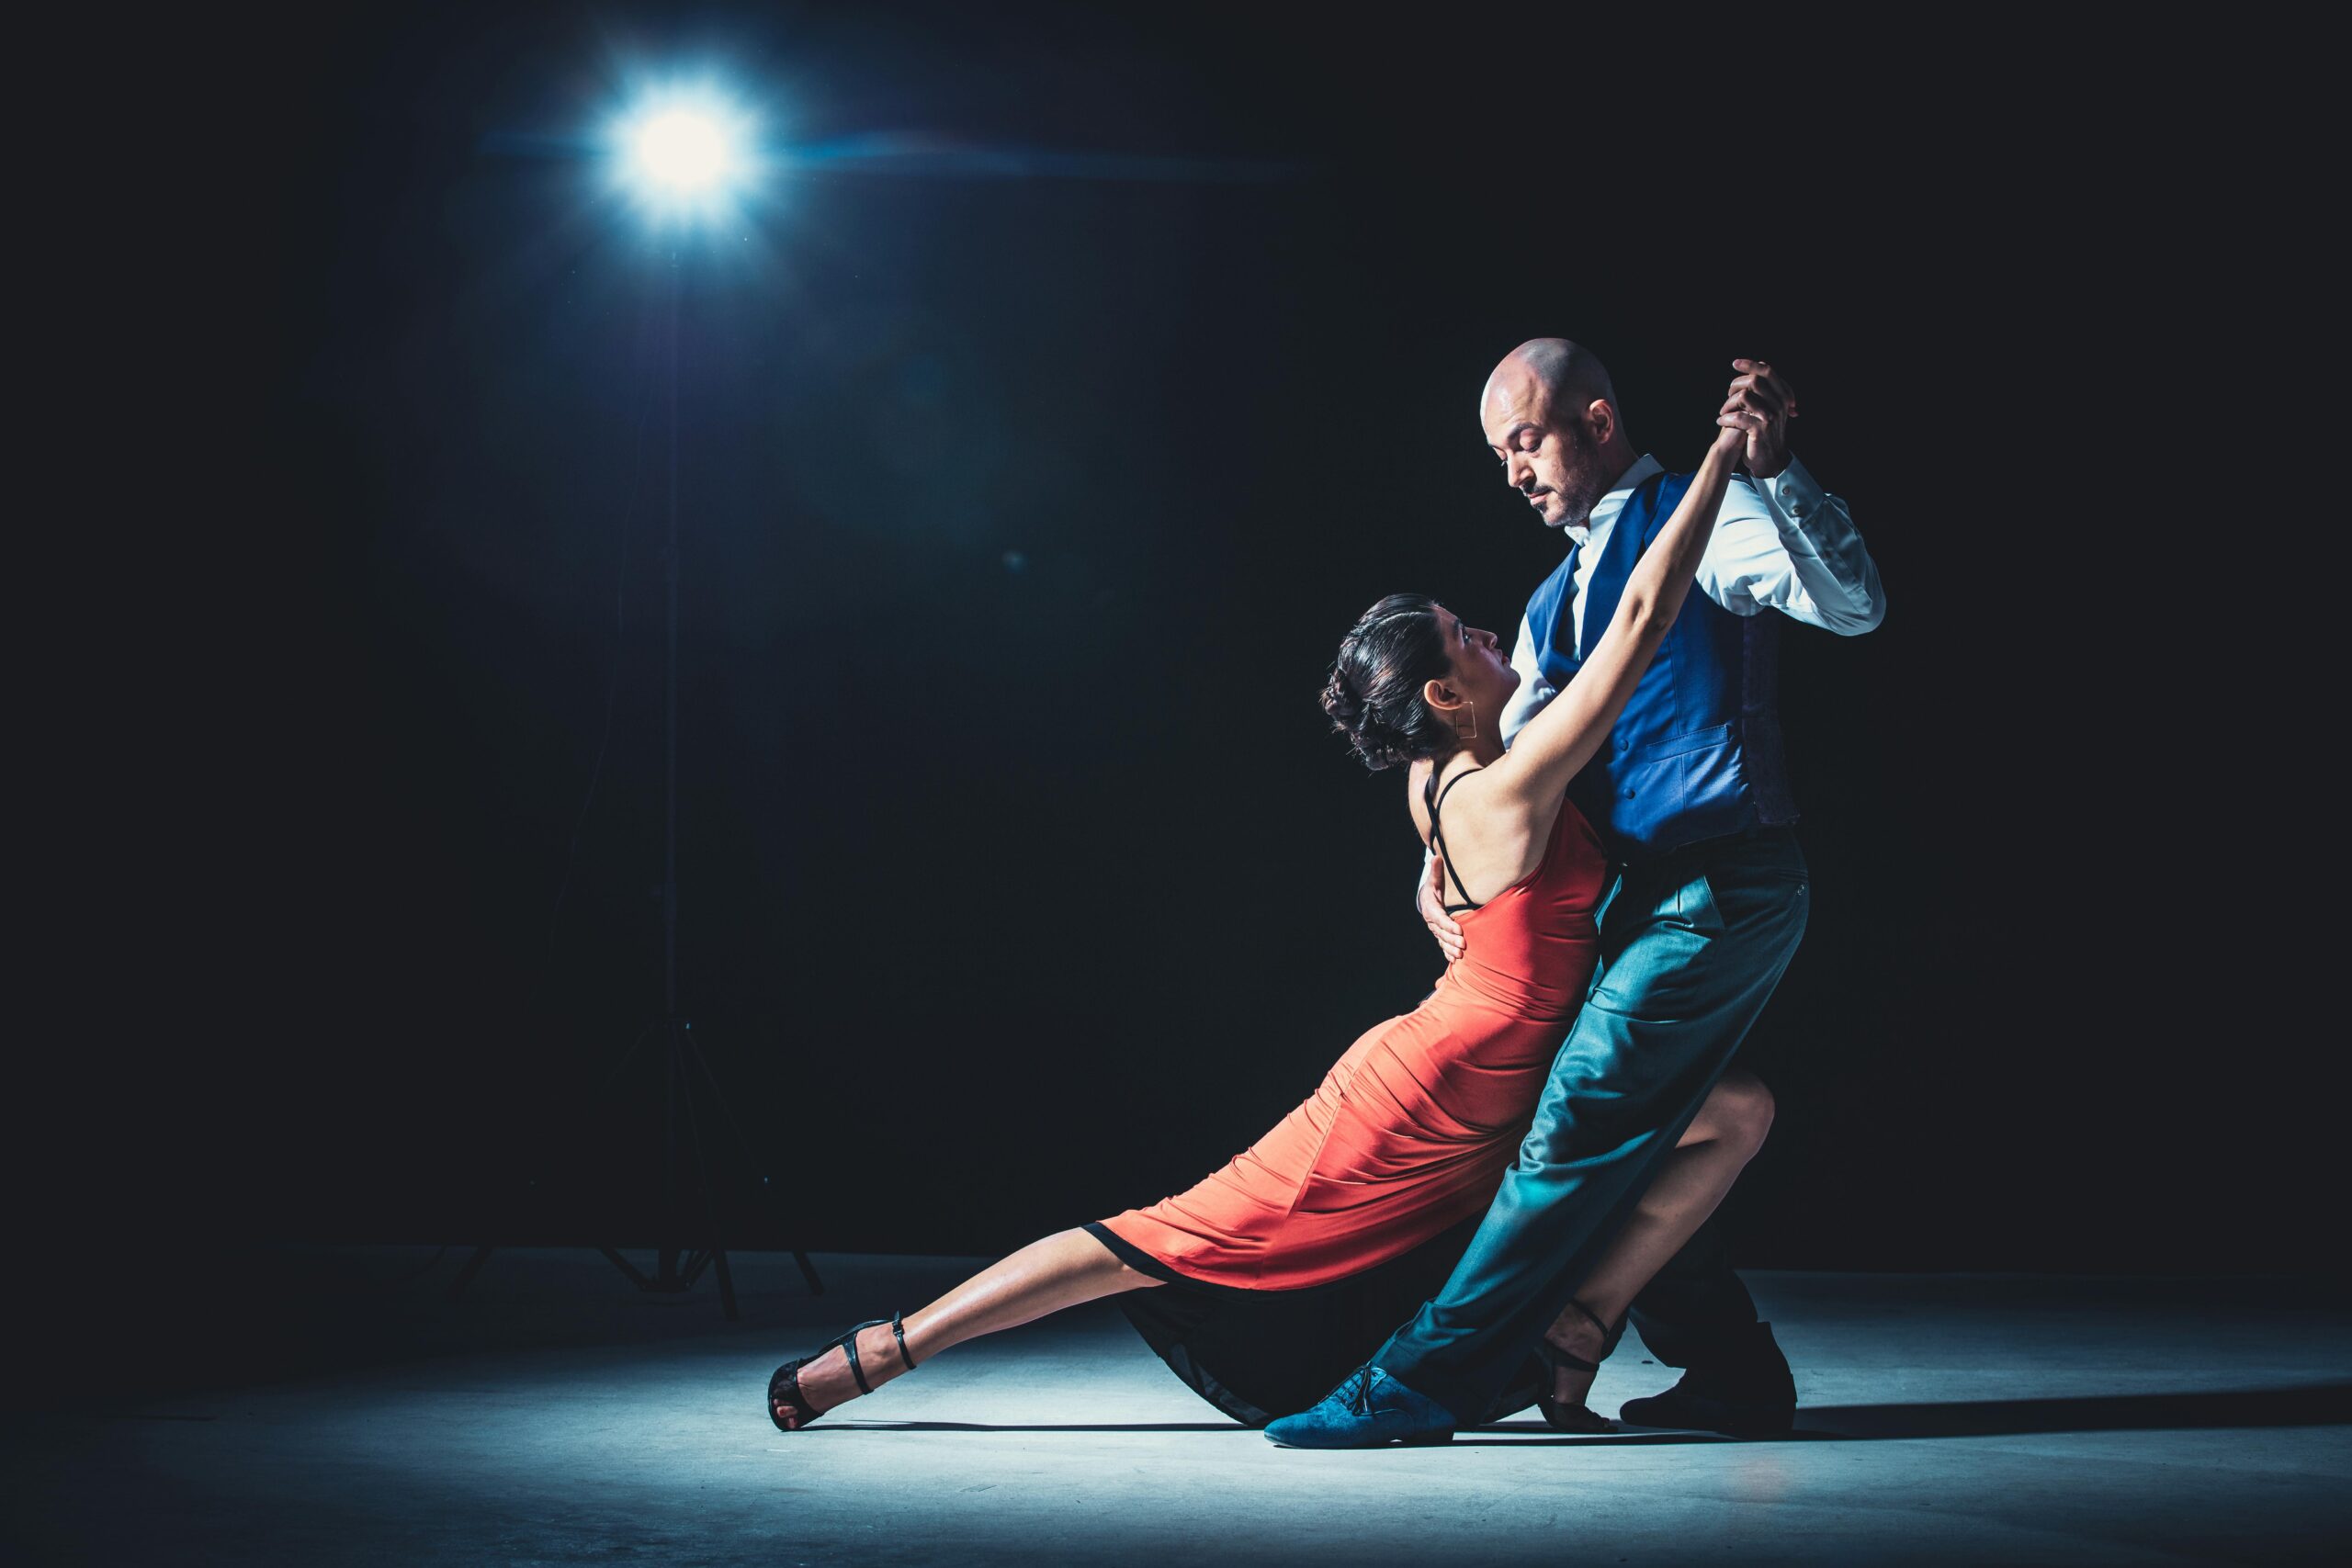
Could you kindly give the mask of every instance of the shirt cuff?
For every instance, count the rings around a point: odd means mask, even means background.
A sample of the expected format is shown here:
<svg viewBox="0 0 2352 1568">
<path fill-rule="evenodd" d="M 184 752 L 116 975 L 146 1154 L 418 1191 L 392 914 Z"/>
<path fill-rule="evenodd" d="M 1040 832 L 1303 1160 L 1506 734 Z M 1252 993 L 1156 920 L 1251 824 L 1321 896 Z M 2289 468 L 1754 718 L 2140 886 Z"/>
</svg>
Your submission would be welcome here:
<svg viewBox="0 0 2352 1568">
<path fill-rule="evenodd" d="M 1824 492 L 1818 483 L 1794 455 L 1791 453 L 1786 466 L 1779 474 L 1758 482 L 1758 490 L 1783 517 L 1801 525 L 1809 521 L 1822 510 Z"/>
</svg>

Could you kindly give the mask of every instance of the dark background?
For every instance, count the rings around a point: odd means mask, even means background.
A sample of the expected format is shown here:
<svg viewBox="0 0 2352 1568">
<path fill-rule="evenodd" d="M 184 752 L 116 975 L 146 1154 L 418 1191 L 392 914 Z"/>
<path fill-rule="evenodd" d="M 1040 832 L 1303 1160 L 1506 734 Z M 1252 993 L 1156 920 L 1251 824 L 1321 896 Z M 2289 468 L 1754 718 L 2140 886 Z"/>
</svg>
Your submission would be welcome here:
<svg viewBox="0 0 2352 1568">
<path fill-rule="evenodd" d="M 2132 58 L 1970 33 L 1758 38 L 1724 23 L 1576 39 L 1474 16 L 1442 37 L 1232 11 L 1170 18 L 809 6 L 671 13 L 418 6 L 345 10 L 265 38 L 220 96 L 255 156 L 181 241 L 187 316 L 203 329 L 174 419 L 240 477 L 220 486 L 130 468 L 179 527 L 131 593 L 173 629 L 141 682 L 153 760 L 118 787 L 156 839 L 117 946 L 154 955 L 93 998 L 127 1022 L 80 1061 L 114 1156 L 56 1166 L 122 1222 L 182 1239 L 652 1241 L 659 1080 L 621 1056 L 659 1007 L 662 289 L 682 280 L 682 998 L 773 1196 L 729 1159 L 738 1244 L 987 1253 L 1184 1187 L 1272 1123 L 1364 1027 L 1415 1004 L 1440 964 L 1409 904 L 1418 857 L 1396 775 L 1365 775 L 1313 702 L 1340 632 L 1384 592 L 1430 591 L 1504 635 L 1562 547 L 1502 485 L 1475 421 L 1486 370 L 1527 335 L 1572 334 L 1611 365 L 1634 438 L 1674 467 L 1696 460 L 1736 355 L 1769 355 L 1803 391 L 1794 449 L 1852 509 L 1884 574 L 1887 621 L 1860 640 L 1790 627 L 1783 699 L 1817 900 L 1804 949 L 1741 1057 L 1779 1092 L 1780 1122 L 1734 1204 L 1756 1266 L 2193 1271 L 2309 1266 L 2299 1210 L 2325 1159 L 2292 1043 L 2220 1008 L 2221 942 L 2255 915 L 2215 897 L 2215 870 L 2245 829 L 2183 805 L 2222 765 L 2168 748 L 2148 626 L 2176 611 L 2080 564 L 2126 536 L 2183 574 L 2165 497 L 2130 487 L 2161 432 L 2123 451 L 2097 436 L 2132 339 L 2195 268 L 2130 247 L 2150 171 L 2110 108 Z M 795 163 L 745 220 L 673 244 L 634 226 L 580 141 L 646 68 L 707 62 L 796 148 L 888 134 L 929 152 Z"/>
</svg>

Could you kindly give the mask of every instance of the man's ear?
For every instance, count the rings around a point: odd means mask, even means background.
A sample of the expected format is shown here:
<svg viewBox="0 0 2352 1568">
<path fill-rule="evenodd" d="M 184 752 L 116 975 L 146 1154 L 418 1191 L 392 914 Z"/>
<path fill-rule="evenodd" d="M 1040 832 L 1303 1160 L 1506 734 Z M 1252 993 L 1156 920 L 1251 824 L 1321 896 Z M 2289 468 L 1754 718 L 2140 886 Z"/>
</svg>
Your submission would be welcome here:
<svg viewBox="0 0 2352 1568">
<path fill-rule="evenodd" d="M 1586 412 L 1586 424 L 1595 446 L 1606 446 L 1618 429 L 1616 411 L 1606 399 L 1597 399 L 1589 404 Z"/>
</svg>

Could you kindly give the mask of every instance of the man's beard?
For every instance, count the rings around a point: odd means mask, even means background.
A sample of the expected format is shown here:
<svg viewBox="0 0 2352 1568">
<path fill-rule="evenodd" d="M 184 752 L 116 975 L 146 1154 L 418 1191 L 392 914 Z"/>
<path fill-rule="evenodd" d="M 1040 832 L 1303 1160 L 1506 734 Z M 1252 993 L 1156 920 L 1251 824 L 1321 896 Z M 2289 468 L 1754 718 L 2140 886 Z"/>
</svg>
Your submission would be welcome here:
<svg viewBox="0 0 2352 1568">
<path fill-rule="evenodd" d="M 1596 479 L 1589 478 L 1579 483 L 1574 491 L 1562 490 L 1558 494 L 1566 510 L 1555 526 L 1569 530 L 1584 531 L 1588 529 L 1592 510 L 1607 493 L 1607 487 Z"/>
<path fill-rule="evenodd" d="M 1550 525 L 1566 530 L 1586 531 L 1593 507 L 1608 493 L 1608 484 L 1600 479 L 1598 449 L 1582 429 L 1572 427 L 1567 437 L 1573 464 L 1579 476 L 1572 484 L 1555 488 L 1555 492 L 1565 510 L 1560 518 Z"/>
</svg>

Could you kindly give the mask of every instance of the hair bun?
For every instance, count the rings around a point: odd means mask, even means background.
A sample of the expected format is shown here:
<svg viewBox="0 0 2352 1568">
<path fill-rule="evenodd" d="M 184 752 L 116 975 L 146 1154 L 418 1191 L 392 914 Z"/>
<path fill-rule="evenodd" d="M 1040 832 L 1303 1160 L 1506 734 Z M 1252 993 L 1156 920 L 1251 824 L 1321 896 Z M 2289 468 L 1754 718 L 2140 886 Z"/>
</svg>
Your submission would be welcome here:
<svg viewBox="0 0 2352 1568">
<path fill-rule="evenodd" d="M 1449 751 L 1458 741 L 1451 728 L 1429 709 L 1420 695 L 1423 682 L 1442 675 L 1448 667 L 1448 653 L 1437 631 L 1434 602 L 1419 596 L 1398 594 L 1384 598 L 1363 615 L 1345 638 L 1320 696 L 1321 707 L 1368 769 L 1376 771 Z"/>
<path fill-rule="evenodd" d="M 1343 730 L 1351 730 L 1363 715 L 1364 705 L 1362 697 L 1335 665 L 1319 697 L 1320 705 L 1327 715 Z"/>
<path fill-rule="evenodd" d="M 1393 740 L 1374 710 L 1354 688 L 1342 671 L 1335 666 L 1320 696 L 1320 705 L 1337 730 L 1348 739 L 1351 748 L 1370 770 L 1377 771 L 1392 764 L 1394 759 L 1389 755 Z"/>
<path fill-rule="evenodd" d="M 1420 754 L 1408 736 L 1382 711 L 1382 707 L 1358 692 L 1341 671 L 1335 670 L 1322 694 L 1322 705 L 1337 730 L 1347 738 L 1353 751 L 1370 771 L 1378 771 L 1408 761 Z"/>
</svg>

